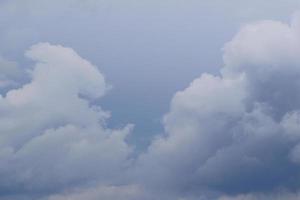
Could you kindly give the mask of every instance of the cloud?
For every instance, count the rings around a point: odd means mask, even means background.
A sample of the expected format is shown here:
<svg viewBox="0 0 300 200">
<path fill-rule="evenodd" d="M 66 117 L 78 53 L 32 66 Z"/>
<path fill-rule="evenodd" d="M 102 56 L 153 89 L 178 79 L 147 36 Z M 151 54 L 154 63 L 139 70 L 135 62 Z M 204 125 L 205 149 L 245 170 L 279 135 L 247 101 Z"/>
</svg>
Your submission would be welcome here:
<svg viewBox="0 0 300 200">
<path fill-rule="evenodd" d="M 294 193 L 282 191 L 283 192 L 277 193 L 265 194 L 259 193 L 247 194 L 243 194 L 235 196 L 223 196 L 218 199 L 219 200 L 283 200 L 281 199 L 288 200 L 292 200 L 299 199 L 299 193 Z"/>
<path fill-rule="evenodd" d="M 125 141 L 126 136 L 131 132 L 132 124 L 119 129 L 105 129 L 105 120 L 109 117 L 109 113 L 105 112 L 99 106 L 93 105 L 93 101 L 103 96 L 109 87 L 106 83 L 103 75 L 90 63 L 81 57 L 72 49 L 46 43 L 40 43 L 33 46 L 26 52 L 26 56 L 36 62 L 31 71 L 31 81 L 19 88 L 10 90 L 0 97 L 0 108 L 1 112 L 0 121 L 0 190 L 2 196 L 19 193 L 27 194 L 45 194 L 96 181 L 99 184 L 111 184 L 122 180 L 123 170 L 127 168 L 130 163 L 130 157 L 132 149 Z"/>
<path fill-rule="evenodd" d="M 177 92 L 171 101 L 170 110 L 164 118 L 165 133 L 155 138 L 146 152 L 140 154 L 134 159 L 134 149 L 126 143 L 126 136 L 131 132 L 132 124 L 119 129 L 108 129 L 105 124 L 110 114 L 93 103 L 103 96 L 109 88 L 103 75 L 89 62 L 81 57 L 72 49 L 47 43 L 35 44 L 24 54 L 36 63 L 30 70 L 31 81 L 15 89 L 11 89 L 0 96 L 1 117 L 0 122 L 0 196 L 4 199 L 28 199 L 33 198 L 47 200 L 108 199 L 191 200 L 209 200 L 213 199 L 226 200 L 294 199 L 299 197 L 300 129 L 300 81 L 300 35 L 300 16 L 295 14 L 290 24 L 273 21 L 262 21 L 245 25 L 224 48 L 224 65 L 219 75 L 203 74 L 182 91 Z"/>
<path fill-rule="evenodd" d="M 91 188 L 83 190 L 70 192 L 64 195 L 56 195 L 52 196 L 47 200 L 80 200 L 84 199 L 93 200 L 100 200 L 98 199 L 105 200 L 138 200 L 142 198 L 142 192 L 140 188 L 138 186 L 134 185 L 127 185 L 123 186 L 98 186 L 94 188 Z"/>
<path fill-rule="evenodd" d="M 216 199 L 220 194 L 237 195 L 247 193 L 269 193 L 283 188 L 293 191 L 299 189 L 299 144 L 300 82 L 300 56 L 299 15 L 295 14 L 290 25 L 275 21 L 262 21 L 246 25 L 240 30 L 232 40 L 224 46 L 224 65 L 219 76 L 204 74 L 192 82 L 189 87 L 182 91 L 176 93 L 172 100 L 170 110 L 164 119 L 166 134 L 155 139 L 145 154 L 141 155 L 138 161 L 138 176 L 147 186 L 169 194 L 173 193 L 180 197 L 192 198 L 204 195 L 209 199 Z M 253 198 L 243 196 L 239 199 Z"/>
</svg>

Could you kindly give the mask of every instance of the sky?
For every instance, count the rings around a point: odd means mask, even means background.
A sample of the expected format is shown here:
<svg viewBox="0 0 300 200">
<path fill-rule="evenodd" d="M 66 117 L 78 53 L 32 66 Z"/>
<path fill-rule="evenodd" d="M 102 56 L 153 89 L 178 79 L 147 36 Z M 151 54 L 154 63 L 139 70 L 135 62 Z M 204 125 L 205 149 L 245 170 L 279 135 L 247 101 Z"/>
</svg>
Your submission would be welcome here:
<svg viewBox="0 0 300 200">
<path fill-rule="evenodd" d="M 217 0 L 165 0 L 161 1 L 115 0 L 0 0 L 0 200 L 100 200 L 172 200 L 237 200 L 300 199 L 300 97 L 299 93 L 300 87 L 300 1 L 294 0 L 259 1 Z"/>
</svg>

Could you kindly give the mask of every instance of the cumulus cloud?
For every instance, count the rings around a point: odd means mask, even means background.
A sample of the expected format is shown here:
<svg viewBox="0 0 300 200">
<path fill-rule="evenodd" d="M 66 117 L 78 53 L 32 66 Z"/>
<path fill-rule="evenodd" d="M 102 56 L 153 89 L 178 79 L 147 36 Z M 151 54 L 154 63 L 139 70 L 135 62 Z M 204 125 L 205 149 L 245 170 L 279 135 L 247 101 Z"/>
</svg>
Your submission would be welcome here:
<svg viewBox="0 0 300 200">
<path fill-rule="evenodd" d="M 105 112 L 99 106 L 93 105 L 92 101 L 104 95 L 109 88 L 102 74 L 90 63 L 81 57 L 72 49 L 46 43 L 41 43 L 33 46 L 26 52 L 26 56 L 36 62 L 30 71 L 31 81 L 19 88 L 10 90 L 0 97 L 0 108 L 1 112 L 0 121 L 0 172 L 1 176 L 0 185 L 1 194 L 5 195 L 9 194 L 24 193 L 46 194 L 50 192 L 63 190 L 67 188 L 89 183 L 95 181 L 100 184 L 111 184 L 118 181 L 122 176 L 122 170 L 126 169 L 130 163 L 129 157 L 132 151 L 131 147 L 124 141 L 126 136 L 131 132 L 132 124 L 119 129 L 105 129 L 105 120 L 109 117 L 109 113 Z"/>
<path fill-rule="evenodd" d="M 134 200 L 138 199 L 191 200 L 249 200 L 272 199 L 299 199 L 300 161 L 300 55 L 300 15 L 295 15 L 290 24 L 273 21 L 262 21 L 245 25 L 224 48 L 224 64 L 219 75 L 203 74 L 189 85 L 185 90 L 177 92 L 172 99 L 169 112 L 164 118 L 165 133 L 154 139 L 147 151 L 132 159 L 133 148 L 124 141 L 132 128 L 132 124 L 119 129 L 109 129 L 104 125 L 110 114 L 92 102 L 103 96 L 109 88 L 102 74 L 90 63 L 81 57 L 72 49 L 46 43 L 42 43 L 32 46 L 25 55 L 36 63 L 30 70 L 31 81 L 16 89 L 12 89 L 0 96 L 1 117 L 0 122 L 0 191 L 4 198 L 24 199 L 37 196 L 44 200 L 111 199 Z"/>
<path fill-rule="evenodd" d="M 166 134 L 157 138 L 150 146 L 147 153 L 141 155 L 138 161 L 139 174 L 149 187 L 156 188 L 163 192 L 171 193 L 175 191 L 178 196 L 193 198 L 205 194 L 207 199 L 216 199 L 220 194 L 237 195 L 245 193 L 269 193 L 283 188 L 293 191 L 299 189 L 299 141 L 300 81 L 300 53 L 299 15 L 295 15 L 290 25 L 275 21 L 262 21 L 246 25 L 240 30 L 232 40 L 224 46 L 224 65 L 219 76 L 204 74 L 192 82 L 188 88 L 175 94 L 172 100 L 170 111 L 164 118 Z M 237 199 L 254 199 L 250 196 L 238 196 Z"/>
</svg>

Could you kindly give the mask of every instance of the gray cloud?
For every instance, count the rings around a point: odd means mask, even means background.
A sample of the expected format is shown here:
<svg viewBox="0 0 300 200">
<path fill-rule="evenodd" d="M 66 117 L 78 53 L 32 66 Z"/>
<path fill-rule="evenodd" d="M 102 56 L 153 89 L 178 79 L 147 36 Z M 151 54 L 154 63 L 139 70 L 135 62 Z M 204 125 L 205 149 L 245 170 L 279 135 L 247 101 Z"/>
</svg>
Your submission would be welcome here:
<svg viewBox="0 0 300 200">
<path fill-rule="evenodd" d="M 102 199 L 105 200 L 137 200 L 145 198 L 143 192 L 138 186 L 134 185 L 126 185 L 124 186 L 98 186 L 94 188 L 90 188 L 88 189 L 70 192 L 65 193 L 67 194 L 56 195 L 50 196 L 48 200 L 83 200 L 81 199 L 96 200 Z"/>
<path fill-rule="evenodd" d="M 299 199 L 299 193 L 296 192 L 294 193 L 284 191 L 280 191 L 282 192 L 267 194 L 259 193 L 247 194 L 243 194 L 235 196 L 223 196 L 218 199 L 219 200 L 283 200 L 281 199 L 288 200 L 292 200 Z"/>
<path fill-rule="evenodd" d="M 164 121 L 166 136 L 160 136 L 153 142 L 146 153 L 139 158 L 138 164 L 141 169 L 139 176 L 150 186 L 171 193 L 175 191 L 177 195 L 194 197 L 207 193 L 207 198 L 216 198 L 217 194 L 238 194 L 258 192 L 271 192 L 284 188 L 288 190 L 297 190 L 299 186 L 299 127 L 299 111 L 300 107 L 299 84 L 300 71 L 299 64 L 300 41 L 299 32 L 299 16 L 295 15 L 290 25 L 275 21 L 262 21 L 244 26 L 230 42 L 224 46 L 224 65 L 219 76 L 204 74 L 199 78 L 193 81 L 188 88 L 177 93 L 172 100 L 170 112 L 166 115 Z"/>
</svg>

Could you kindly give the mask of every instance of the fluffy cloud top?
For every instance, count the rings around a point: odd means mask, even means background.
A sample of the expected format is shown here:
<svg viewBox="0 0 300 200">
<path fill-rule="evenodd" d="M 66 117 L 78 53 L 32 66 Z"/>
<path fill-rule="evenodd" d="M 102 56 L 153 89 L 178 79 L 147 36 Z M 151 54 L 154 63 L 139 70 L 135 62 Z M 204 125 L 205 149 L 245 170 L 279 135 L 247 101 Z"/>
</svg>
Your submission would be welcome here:
<svg viewBox="0 0 300 200">
<path fill-rule="evenodd" d="M 1 176 L 0 185 L 2 194 L 25 192 L 46 193 L 52 191 L 62 190 L 66 188 L 99 180 L 103 183 L 110 183 L 121 176 L 121 172 L 129 163 L 128 158 L 132 150 L 125 142 L 124 139 L 131 129 L 131 124 L 122 129 L 114 130 L 105 128 L 104 123 L 109 114 L 103 111 L 100 107 L 91 104 L 91 100 L 101 97 L 106 91 L 108 87 L 102 74 L 90 63 L 79 56 L 72 49 L 45 43 L 41 43 L 31 47 L 26 53 L 27 57 L 35 61 L 36 65 L 31 69 L 31 81 L 20 88 L 9 91 L 0 98 L 0 108 L 1 112 L 0 121 L 0 172 Z"/>
<path fill-rule="evenodd" d="M 288 190 L 294 190 L 299 188 L 300 127 L 299 123 L 300 115 L 300 59 L 299 55 L 300 49 L 299 16 L 295 15 L 290 25 L 274 21 L 262 21 L 244 26 L 231 41 L 224 46 L 224 65 L 219 76 L 205 74 L 192 82 L 188 88 L 177 93 L 172 100 L 170 112 L 165 116 L 164 120 L 166 135 L 158 138 L 150 146 L 148 152 L 140 157 L 138 164 L 141 169 L 141 174 L 148 172 L 145 178 L 149 186 L 168 191 L 170 193 L 176 191 L 177 196 L 193 198 L 205 193 L 208 199 L 215 199 L 220 194 L 236 194 L 258 192 L 271 192 L 284 188 Z M 247 196 L 237 199 L 253 199 Z"/>
</svg>

